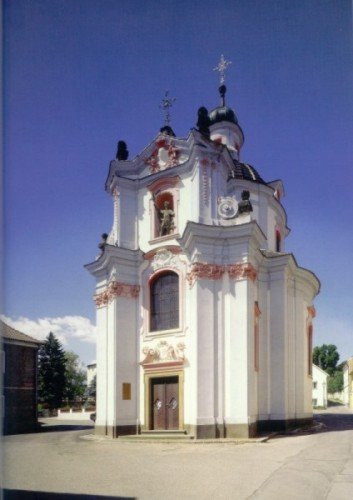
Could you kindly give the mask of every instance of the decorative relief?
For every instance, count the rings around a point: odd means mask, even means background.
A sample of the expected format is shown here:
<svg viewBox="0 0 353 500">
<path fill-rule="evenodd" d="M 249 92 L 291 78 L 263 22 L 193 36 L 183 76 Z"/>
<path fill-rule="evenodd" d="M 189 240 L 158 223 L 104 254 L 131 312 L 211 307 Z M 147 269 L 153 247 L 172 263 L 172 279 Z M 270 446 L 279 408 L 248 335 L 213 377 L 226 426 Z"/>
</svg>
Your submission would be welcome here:
<svg viewBox="0 0 353 500">
<path fill-rule="evenodd" d="M 111 302 L 113 298 L 118 297 L 137 298 L 139 294 L 140 289 L 140 285 L 132 285 L 119 282 L 115 281 L 111 281 L 106 290 L 94 296 L 94 300 L 97 307 L 101 307 L 106 305 Z"/>
<path fill-rule="evenodd" d="M 193 285 L 196 280 L 201 279 L 217 280 L 222 278 L 224 272 L 228 272 L 230 278 L 238 280 L 245 279 L 249 279 L 254 282 L 257 276 L 257 272 L 253 265 L 249 263 L 241 263 L 224 266 L 225 265 L 218 265 L 203 263 L 194 263 L 191 268 L 191 272 L 187 273 L 187 277 L 190 287 Z"/>
<path fill-rule="evenodd" d="M 170 251 L 166 249 L 162 249 L 157 251 L 152 260 L 151 265 L 151 266 L 155 272 L 158 268 L 166 267 L 170 267 L 178 269 L 180 268 L 180 261 L 178 257 Z"/>
<path fill-rule="evenodd" d="M 314 306 L 308 306 L 307 308 L 309 317 L 314 318 L 316 317 L 316 310 Z"/>
<path fill-rule="evenodd" d="M 237 206 L 236 202 L 233 198 L 229 197 L 222 197 L 218 198 L 218 213 L 222 219 L 230 219 L 235 218 L 235 217 L 237 213 Z"/>
<path fill-rule="evenodd" d="M 165 138 L 162 138 L 156 141 L 156 146 L 152 153 L 149 157 L 145 159 L 145 163 L 149 166 L 150 172 L 153 173 L 170 168 L 176 166 L 179 162 L 180 151 L 173 144 L 170 140 Z"/>
<path fill-rule="evenodd" d="M 242 279 L 249 279 L 254 282 L 256 279 L 257 275 L 257 271 L 251 263 L 239 263 L 237 264 L 227 265 L 227 270 L 230 278 L 239 280 Z"/>
<path fill-rule="evenodd" d="M 177 362 L 184 362 L 185 358 L 184 352 L 185 350 L 185 343 L 179 343 L 175 346 L 174 346 L 166 341 L 160 341 L 155 348 L 151 348 L 147 347 L 142 350 L 142 352 L 145 357 L 140 364 L 143 365 L 150 364 L 154 364 L 179 361 Z"/>
<path fill-rule="evenodd" d="M 225 266 L 203 263 L 193 263 L 191 270 L 187 275 L 187 279 L 191 287 L 197 279 L 203 279 L 216 280 L 221 279 L 225 271 Z"/>
</svg>

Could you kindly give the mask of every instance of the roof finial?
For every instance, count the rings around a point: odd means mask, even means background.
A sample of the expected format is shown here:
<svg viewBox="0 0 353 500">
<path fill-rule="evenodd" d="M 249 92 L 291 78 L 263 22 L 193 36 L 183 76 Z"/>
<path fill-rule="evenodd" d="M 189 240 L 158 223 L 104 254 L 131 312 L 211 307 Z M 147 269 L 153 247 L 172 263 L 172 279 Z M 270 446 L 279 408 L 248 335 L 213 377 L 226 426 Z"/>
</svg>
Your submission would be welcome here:
<svg viewBox="0 0 353 500">
<path fill-rule="evenodd" d="M 177 99 L 168 97 L 169 93 L 169 89 L 165 91 L 165 96 L 162 100 L 159 106 L 160 108 L 161 109 L 165 111 L 165 125 L 169 127 L 170 121 L 170 111 L 169 111 L 172 106 L 174 101 Z"/>
<path fill-rule="evenodd" d="M 213 70 L 219 72 L 220 83 L 219 92 L 220 90 L 221 100 L 221 104 L 224 108 L 225 104 L 225 100 L 226 86 L 224 85 L 225 79 L 225 72 L 227 68 L 232 62 L 225 59 L 223 53 L 218 64 Z"/>
</svg>

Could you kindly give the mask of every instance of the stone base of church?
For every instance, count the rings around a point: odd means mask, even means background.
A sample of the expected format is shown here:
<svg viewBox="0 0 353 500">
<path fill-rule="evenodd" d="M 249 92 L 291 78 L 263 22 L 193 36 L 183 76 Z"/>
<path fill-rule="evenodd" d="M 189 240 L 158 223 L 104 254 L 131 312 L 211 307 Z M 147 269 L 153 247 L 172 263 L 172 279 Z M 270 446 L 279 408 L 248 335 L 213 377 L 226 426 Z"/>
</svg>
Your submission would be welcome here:
<svg viewBox="0 0 353 500">
<path fill-rule="evenodd" d="M 255 437 L 257 432 L 257 428 L 256 423 L 251 424 L 226 424 L 222 425 L 218 424 L 210 425 L 185 425 L 186 432 L 197 439 L 206 439 L 229 438 L 250 438 Z"/>
<path fill-rule="evenodd" d="M 102 426 L 96 425 L 94 432 L 97 435 L 101 435 L 113 438 L 116 438 L 120 436 L 129 435 L 134 435 L 139 434 L 139 427 L 135 425 L 108 426 Z"/>
<path fill-rule="evenodd" d="M 297 427 L 301 427 L 308 426 L 313 424 L 313 418 L 303 418 L 299 419 L 275 420 L 262 420 L 257 422 L 257 432 L 273 432 L 284 431 L 292 429 Z"/>
</svg>

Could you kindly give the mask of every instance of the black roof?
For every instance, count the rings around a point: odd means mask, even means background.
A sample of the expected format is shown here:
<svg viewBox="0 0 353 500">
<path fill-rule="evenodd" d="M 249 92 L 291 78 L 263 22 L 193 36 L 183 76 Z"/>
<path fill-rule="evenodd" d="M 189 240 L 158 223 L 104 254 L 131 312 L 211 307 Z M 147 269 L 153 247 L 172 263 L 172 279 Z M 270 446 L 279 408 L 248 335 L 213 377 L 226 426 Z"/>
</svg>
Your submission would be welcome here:
<svg viewBox="0 0 353 500">
<path fill-rule="evenodd" d="M 259 183 L 267 185 L 266 183 L 261 177 L 257 171 L 254 167 L 250 165 L 245 163 L 241 163 L 234 159 L 233 162 L 234 166 L 231 173 L 230 178 L 241 179 Z"/>
</svg>

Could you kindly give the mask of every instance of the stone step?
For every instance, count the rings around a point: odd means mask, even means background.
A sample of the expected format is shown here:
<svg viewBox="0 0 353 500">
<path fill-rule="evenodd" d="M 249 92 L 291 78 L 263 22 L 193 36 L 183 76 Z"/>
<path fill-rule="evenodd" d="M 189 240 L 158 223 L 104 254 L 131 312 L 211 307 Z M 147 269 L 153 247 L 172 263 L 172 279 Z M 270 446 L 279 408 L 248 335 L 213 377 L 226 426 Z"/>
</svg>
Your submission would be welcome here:
<svg viewBox="0 0 353 500">
<path fill-rule="evenodd" d="M 143 430 L 141 431 L 141 435 L 185 435 L 188 433 L 184 430 L 164 430 L 160 429 L 162 430 Z"/>
<path fill-rule="evenodd" d="M 186 435 L 184 431 L 144 431 L 140 434 L 136 435 L 131 435 L 119 436 L 119 440 L 128 441 L 140 442 L 147 441 L 169 441 L 178 442 L 176 441 L 182 442 L 189 441 L 194 439 L 194 436 Z"/>
</svg>

